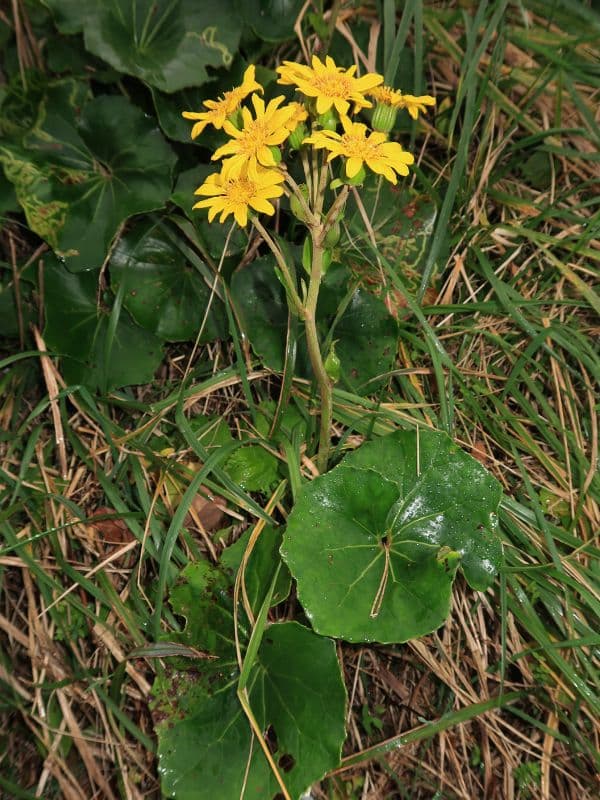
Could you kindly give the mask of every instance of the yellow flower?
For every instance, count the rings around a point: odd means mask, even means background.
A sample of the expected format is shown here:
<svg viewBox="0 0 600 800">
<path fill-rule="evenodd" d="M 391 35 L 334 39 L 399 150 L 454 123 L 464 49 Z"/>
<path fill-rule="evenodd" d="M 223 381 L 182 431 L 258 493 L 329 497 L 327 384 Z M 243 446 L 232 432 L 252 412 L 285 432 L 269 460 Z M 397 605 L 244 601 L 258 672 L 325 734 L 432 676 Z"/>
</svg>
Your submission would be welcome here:
<svg viewBox="0 0 600 800">
<path fill-rule="evenodd" d="M 191 112 L 185 111 L 181 114 L 185 119 L 198 120 L 192 129 L 191 138 L 194 139 L 202 133 L 207 125 L 212 124 L 216 129 L 221 129 L 228 117 L 237 111 L 243 99 L 253 91 L 263 91 L 262 87 L 255 79 L 255 65 L 249 65 L 244 74 L 242 84 L 225 93 L 219 100 L 206 100 L 203 104 L 209 111 Z"/>
<path fill-rule="evenodd" d="M 196 203 L 193 208 L 208 208 L 208 218 L 210 223 L 220 213 L 220 224 L 232 213 L 239 226 L 243 227 L 247 224 L 249 209 L 271 215 L 275 214 L 275 208 L 269 200 L 280 196 L 284 193 L 281 184 L 284 180 L 284 175 L 277 170 L 257 167 L 252 175 L 245 169 L 234 175 L 224 166 L 223 172 L 210 174 L 203 184 L 195 191 L 196 195 L 206 196 L 207 198 Z"/>
<path fill-rule="evenodd" d="M 426 113 L 426 106 L 435 106 L 436 100 L 431 96 L 415 96 L 402 93 L 387 86 L 378 86 L 367 93 L 378 103 L 397 109 L 406 108 L 411 117 L 416 120 L 419 113 Z"/>
<path fill-rule="evenodd" d="M 289 106 L 279 107 L 285 98 L 280 96 L 270 101 L 266 107 L 263 100 L 255 94 L 251 98 L 257 118 L 252 117 L 251 112 L 246 108 L 241 109 L 243 125 L 241 131 L 228 121 L 224 121 L 223 128 L 231 138 L 229 142 L 217 149 L 211 160 L 215 160 L 230 155 L 226 162 L 229 174 L 239 175 L 246 165 L 250 174 L 256 169 L 258 163 L 267 168 L 276 166 L 276 161 L 271 148 L 284 142 L 290 134 L 289 124 L 295 110 Z"/>
<path fill-rule="evenodd" d="M 364 97 L 372 88 L 383 82 L 382 76 L 371 72 L 359 78 L 355 77 L 356 65 L 346 70 L 337 66 L 331 57 L 327 56 L 324 65 L 317 56 L 313 55 L 311 67 L 287 61 L 277 69 L 280 75 L 279 84 L 294 85 L 306 96 L 316 98 L 316 109 L 318 114 L 325 114 L 333 105 L 340 115 L 347 115 L 352 101 L 355 111 L 361 108 L 369 108 L 372 104 Z"/>
<path fill-rule="evenodd" d="M 367 93 L 378 103 L 394 108 L 399 108 L 402 101 L 402 93 L 387 86 L 382 85 L 374 88 Z"/>
<path fill-rule="evenodd" d="M 417 119 L 419 113 L 426 113 L 426 106 L 431 106 L 435 105 L 436 101 L 432 96 L 417 96 L 402 94 L 401 101 L 397 108 L 406 108 L 410 116 L 415 120 Z"/>
<path fill-rule="evenodd" d="M 344 134 L 326 130 L 314 133 L 303 142 L 312 144 L 317 148 L 323 148 L 330 151 L 328 162 L 338 156 L 346 157 L 346 174 L 350 179 L 356 176 L 365 163 L 373 172 L 382 175 L 393 184 L 397 183 L 396 173 L 404 176 L 408 175 L 408 165 L 414 163 L 413 155 L 404 150 L 400 144 L 388 141 L 386 134 L 379 132 L 372 132 L 367 135 L 367 125 L 353 122 L 346 117 L 341 117 Z"/>
</svg>

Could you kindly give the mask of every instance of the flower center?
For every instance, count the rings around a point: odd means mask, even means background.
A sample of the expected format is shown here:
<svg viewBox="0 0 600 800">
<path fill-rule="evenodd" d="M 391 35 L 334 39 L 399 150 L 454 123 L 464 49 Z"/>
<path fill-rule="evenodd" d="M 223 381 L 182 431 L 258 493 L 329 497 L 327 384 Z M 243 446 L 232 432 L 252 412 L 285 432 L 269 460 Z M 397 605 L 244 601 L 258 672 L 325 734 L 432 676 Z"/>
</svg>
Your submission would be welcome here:
<svg viewBox="0 0 600 800">
<path fill-rule="evenodd" d="M 370 156 L 376 155 L 377 146 L 372 144 L 365 138 L 359 138 L 344 133 L 341 138 L 341 143 L 345 150 L 344 154 L 348 157 L 357 157 L 363 159 Z"/>
<path fill-rule="evenodd" d="M 327 97 L 336 98 L 346 98 L 351 92 L 351 81 L 346 75 L 338 74 L 328 74 L 316 76 L 314 84 L 319 93 Z"/>
<path fill-rule="evenodd" d="M 255 155 L 259 148 L 266 144 L 266 140 L 269 134 L 267 127 L 263 120 L 259 119 L 252 122 L 248 127 L 244 129 L 244 135 L 240 142 L 240 150 L 245 154 L 249 156 Z"/>
<path fill-rule="evenodd" d="M 232 204 L 247 205 L 255 192 L 256 187 L 253 181 L 246 177 L 242 177 L 228 181 L 227 192 L 228 199 Z"/>
<path fill-rule="evenodd" d="M 393 103 L 394 98 L 394 94 L 393 90 L 386 86 L 380 86 L 374 88 L 371 93 L 377 102 L 390 105 Z"/>
</svg>

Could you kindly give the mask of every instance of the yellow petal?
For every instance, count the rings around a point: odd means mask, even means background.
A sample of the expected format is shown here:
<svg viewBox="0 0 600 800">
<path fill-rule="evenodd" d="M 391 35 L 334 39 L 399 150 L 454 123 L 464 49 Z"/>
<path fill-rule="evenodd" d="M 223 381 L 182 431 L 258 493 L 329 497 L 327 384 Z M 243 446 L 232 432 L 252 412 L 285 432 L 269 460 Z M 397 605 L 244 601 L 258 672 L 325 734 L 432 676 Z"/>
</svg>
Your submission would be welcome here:
<svg viewBox="0 0 600 800">
<path fill-rule="evenodd" d="M 273 215 L 275 213 L 275 209 L 273 205 L 265 199 L 260 197 L 256 197 L 249 200 L 249 205 L 260 213 L 264 213 L 269 215 Z"/>
<path fill-rule="evenodd" d="M 324 114 L 330 109 L 334 102 L 331 98 L 318 94 L 317 95 L 316 108 L 318 114 Z"/>
<path fill-rule="evenodd" d="M 347 114 L 349 109 L 350 105 L 347 101 L 341 98 L 335 98 L 333 102 L 334 102 L 335 107 L 338 112 L 340 116 Z"/>
<path fill-rule="evenodd" d="M 346 174 L 350 179 L 356 176 L 359 172 L 361 168 L 363 163 L 363 159 L 356 157 L 349 157 L 346 162 Z"/>
<path fill-rule="evenodd" d="M 247 206 L 240 206 L 235 207 L 233 212 L 236 221 L 240 227 L 245 227 L 247 223 L 248 217 L 247 210 Z"/>
</svg>

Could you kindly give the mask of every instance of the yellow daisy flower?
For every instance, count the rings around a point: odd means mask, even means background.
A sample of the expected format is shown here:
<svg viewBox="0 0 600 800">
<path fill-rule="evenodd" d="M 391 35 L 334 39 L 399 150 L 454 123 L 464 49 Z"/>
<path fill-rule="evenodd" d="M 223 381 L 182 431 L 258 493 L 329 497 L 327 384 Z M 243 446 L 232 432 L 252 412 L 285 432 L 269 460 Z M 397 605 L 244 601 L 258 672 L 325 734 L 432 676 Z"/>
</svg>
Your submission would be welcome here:
<svg viewBox="0 0 600 800">
<path fill-rule="evenodd" d="M 280 197 L 283 193 L 282 184 L 285 176 L 277 170 L 258 167 L 251 175 L 246 168 L 237 174 L 231 174 L 225 166 L 222 172 L 209 175 L 203 184 L 195 191 L 196 195 L 208 197 L 196 203 L 192 208 L 208 208 L 208 222 L 212 222 L 216 215 L 220 213 L 220 223 L 224 222 L 231 213 L 240 227 L 246 226 L 250 209 L 270 215 L 275 214 L 275 208 L 269 200 Z"/>
<path fill-rule="evenodd" d="M 237 111 L 242 101 L 253 91 L 263 91 L 263 87 L 255 80 L 255 65 L 249 65 L 244 74 L 242 84 L 224 93 L 220 100 L 206 100 L 203 104 L 209 110 L 197 112 L 182 111 L 182 116 L 187 119 L 198 120 L 192 129 L 191 138 L 194 139 L 202 133 L 207 125 L 211 124 L 217 129 L 221 129 L 228 118 Z"/>
<path fill-rule="evenodd" d="M 382 175 L 393 184 L 397 183 L 396 173 L 405 176 L 409 174 L 408 165 L 414 164 L 414 157 L 395 142 L 389 142 L 386 135 L 380 132 L 372 132 L 367 135 L 367 125 L 353 122 L 346 117 L 341 117 L 344 134 L 326 130 L 315 132 L 303 142 L 312 144 L 317 148 L 323 148 L 330 151 L 328 162 L 339 155 L 346 158 L 346 175 L 351 179 L 359 173 L 364 163 L 374 172 Z"/>
<path fill-rule="evenodd" d="M 365 94 L 383 81 L 383 77 L 374 73 L 369 73 L 359 78 L 355 77 L 356 65 L 346 69 L 337 66 L 332 58 L 327 55 L 324 64 L 316 55 L 312 55 L 312 67 L 287 61 L 276 70 L 280 75 L 279 83 L 286 85 L 295 85 L 305 96 L 315 98 L 317 114 L 324 114 L 333 107 L 342 115 L 346 115 L 350 107 L 350 103 L 354 103 L 354 111 L 363 108 L 369 108 L 372 104 L 365 98 Z"/>
<path fill-rule="evenodd" d="M 260 164 L 265 167 L 277 166 L 271 147 L 281 145 L 290 135 L 289 123 L 295 111 L 289 105 L 279 108 L 285 98 L 280 96 L 270 101 L 266 107 L 263 100 L 255 94 L 251 97 L 255 112 L 255 119 L 247 108 L 242 108 L 242 128 L 238 129 L 228 121 L 224 121 L 223 128 L 232 139 L 216 150 L 211 160 L 215 160 L 230 155 L 226 162 L 229 173 L 239 175 L 246 165 L 250 173 Z"/>
<path fill-rule="evenodd" d="M 417 96 L 402 94 L 401 97 L 401 102 L 398 106 L 398 108 L 406 108 L 410 116 L 415 120 L 417 119 L 419 113 L 426 113 L 426 106 L 433 106 L 436 102 L 435 98 L 431 96 Z"/>
</svg>

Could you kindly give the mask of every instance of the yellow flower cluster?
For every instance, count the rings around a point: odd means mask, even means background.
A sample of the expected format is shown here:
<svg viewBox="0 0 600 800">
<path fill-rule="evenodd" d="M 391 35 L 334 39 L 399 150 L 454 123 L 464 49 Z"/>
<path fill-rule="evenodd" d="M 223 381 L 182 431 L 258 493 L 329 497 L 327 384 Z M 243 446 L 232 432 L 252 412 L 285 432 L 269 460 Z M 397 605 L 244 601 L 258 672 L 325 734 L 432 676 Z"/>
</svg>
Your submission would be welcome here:
<svg viewBox="0 0 600 800">
<path fill-rule="evenodd" d="M 366 125 L 351 120 L 349 115 L 373 108 L 372 98 L 377 105 L 373 120 L 381 109 L 405 108 L 414 119 L 436 101 L 431 96 L 413 97 L 384 86 L 382 76 L 371 72 L 357 78 L 355 66 L 345 70 L 327 56 L 324 62 L 314 55 L 310 67 L 286 61 L 277 69 L 280 84 L 294 86 L 304 98 L 304 103 L 296 102 L 286 103 L 284 96 L 278 96 L 266 104 L 257 93 L 264 91 L 256 80 L 254 65 L 247 68 L 241 85 L 227 92 L 219 99 L 204 101 L 205 110 L 198 112 L 183 112 L 184 117 L 195 121 L 191 134 L 194 139 L 209 125 L 224 131 L 230 139 L 211 156 L 214 161 L 222 160 L 221 171 L 210 175 L 194 193 L 205 198 L 196 203 L 194 208 L 207 208 L 210 222 L 219 214 L 221 224 L 231 214 L 240 226 L 246 226 L 250 211 L 273 215 L 276 209 L 270 201 L 284 194 L 285 173 L 279 166 L 282 146 L 294 132 L 300 131 L 299 144 L 329 151 L 328 162 L 340 156 L 345 159 L 345 175 L 350 180 L 357 178 L 365 166 L 393 183 L 397 183 L 397 175 L 406 176 L 415 158 L 397 143 L 389 141 L 386 128 L 369 131 Z M 344 133 L 315 127 L 309 136 L 304 124 L 310 113 L 318 126 L 320 114 L 333 114 L 334 125 L 340 122 Z M 242 104 L 250 94 L 252 110 Z"/>
</svg>

